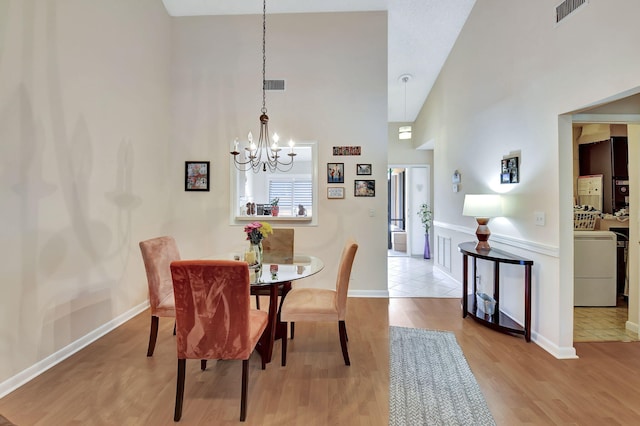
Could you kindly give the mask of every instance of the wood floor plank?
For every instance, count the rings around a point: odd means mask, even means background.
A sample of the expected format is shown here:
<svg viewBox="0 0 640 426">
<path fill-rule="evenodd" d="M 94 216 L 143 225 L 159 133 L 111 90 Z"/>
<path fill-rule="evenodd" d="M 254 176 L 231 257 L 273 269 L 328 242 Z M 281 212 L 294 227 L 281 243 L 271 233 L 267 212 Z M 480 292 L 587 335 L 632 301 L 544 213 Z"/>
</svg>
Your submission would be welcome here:
<svg viewBox="0 0 640 426">
<path fill-rule="evenodd" d="M 337 324 L 296 324 L 295 340 L 289 340 L 287 367 L 280 367 L 280 342 L 276 343 L 273 362 L 263 371 L 256 353 L 250 361 L 247 425 L 388 425 L 389 355 L 389 325 L 453 331 L 499 425 L 628 425 L 640 423 L 640 342 L 620 343 L 576 343 L 579 360 L 557 360 L 533 343 L 526 343 L 522 337 L 501 334 L 461 316 L 459 299 L 393 299 L 349 299 L 347 322 L 351 367 L 345 366 L 340 348 Z M 68 425 L 173 425 L 177 361 L 172 320 L 161 319 L 156 351 L 152 358 L 146 357 L 150 313 L 145 312 L 0 400 L 0 413 L 21 426 Z M 187 362 L 187 370 L 182 425 L 238 424 L 241 371 L 240 361 L 209 361 L 207 371 L 201 371 L 198 361 Z"/>
</svg>

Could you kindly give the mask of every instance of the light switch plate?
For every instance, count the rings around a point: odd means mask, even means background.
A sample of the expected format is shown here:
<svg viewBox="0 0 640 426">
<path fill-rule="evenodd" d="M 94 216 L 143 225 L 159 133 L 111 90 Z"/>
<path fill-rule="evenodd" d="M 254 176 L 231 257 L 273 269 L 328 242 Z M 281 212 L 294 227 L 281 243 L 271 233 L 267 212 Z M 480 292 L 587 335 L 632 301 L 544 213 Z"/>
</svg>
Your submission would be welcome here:
<svg viewBox="0 0 640 426">
<path fill-rule="evenodd" d="M 535 225 L 540 226 L 544 226 L 545 224 L 545 213 L 543 212 L 536 211 L 535 213 L 534 211 L 535 221 Z"/>
</svg>

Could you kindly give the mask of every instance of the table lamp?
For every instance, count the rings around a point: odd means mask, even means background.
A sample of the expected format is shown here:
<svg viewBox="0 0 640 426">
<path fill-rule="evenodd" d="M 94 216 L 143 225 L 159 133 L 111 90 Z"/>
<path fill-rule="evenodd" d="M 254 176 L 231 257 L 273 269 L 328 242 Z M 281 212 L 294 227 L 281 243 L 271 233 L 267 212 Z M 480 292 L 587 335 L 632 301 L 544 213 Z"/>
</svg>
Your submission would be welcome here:
<svg viewBox="0 0 640 426">
<path fill-rule="evenodd" d="M 502 216 L 502 204 L 500 195 L 494 194 L 466 194 L 464 200 L 463 215 L 475 217 L 478 225 L 476 232 L 476 236 L 478 240 L 476 250 L 489 250 L 490 246 L 488 242 L 490 231 L 487 225 L 490 218 Z"/>
</svg>

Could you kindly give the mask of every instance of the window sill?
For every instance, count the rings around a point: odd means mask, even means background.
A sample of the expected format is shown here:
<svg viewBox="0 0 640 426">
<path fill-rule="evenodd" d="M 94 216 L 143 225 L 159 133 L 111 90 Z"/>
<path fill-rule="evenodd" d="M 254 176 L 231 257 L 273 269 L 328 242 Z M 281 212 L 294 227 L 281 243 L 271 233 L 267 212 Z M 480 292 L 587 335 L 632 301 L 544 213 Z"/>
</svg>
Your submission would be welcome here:
<svg viewBox="0 0 640 426">
<path fill-rule="evenodd" d="M 313 218 L 312 216 L 302 216 L 298 217 L 288 216 L 281 216 L 259 215 L 252 216 L 236 216 L 235 219 L 237 221 L 243 221 L 250 222 L 257 221 L 280 222 L 311 222 Z"/>
</svg>

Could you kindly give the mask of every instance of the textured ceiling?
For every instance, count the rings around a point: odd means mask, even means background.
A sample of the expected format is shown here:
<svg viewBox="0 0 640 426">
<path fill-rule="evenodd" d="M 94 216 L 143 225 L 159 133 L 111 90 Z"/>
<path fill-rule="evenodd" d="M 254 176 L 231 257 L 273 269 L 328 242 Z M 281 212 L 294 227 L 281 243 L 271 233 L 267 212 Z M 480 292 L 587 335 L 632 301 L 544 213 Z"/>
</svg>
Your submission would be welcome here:
<svg viewBox="0 0 640 426">
<path fill-rule="evenodd" d="M 476 0 L 269 0 L 267 4 L 267 13 L 298 13 L 388 10 L 388 122 L 414 121 L 435 81 L 454 43 Z M 261 14 L 263 5 L 261 0 L 162 0 L 168 12 L 173 16 L 243 14 Z M 409 74 L 413 77 L 406 83 L 406 115 L 405 112 L 405 86 L 399 76 Z"/>
</svg>

